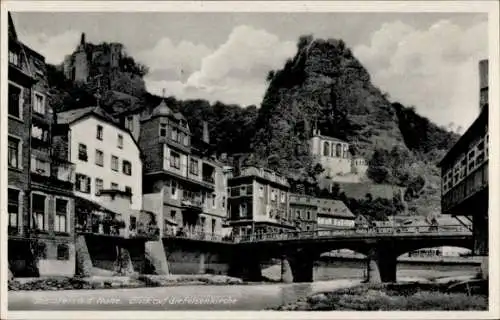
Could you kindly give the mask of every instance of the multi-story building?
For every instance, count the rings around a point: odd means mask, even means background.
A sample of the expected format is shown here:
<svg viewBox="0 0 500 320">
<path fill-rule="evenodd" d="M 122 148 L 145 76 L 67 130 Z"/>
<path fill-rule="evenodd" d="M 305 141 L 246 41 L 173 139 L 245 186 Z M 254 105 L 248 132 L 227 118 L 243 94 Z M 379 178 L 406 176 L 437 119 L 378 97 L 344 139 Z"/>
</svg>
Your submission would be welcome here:
<svg viewBox="0 0 500 320">
<path fill-rule="evenodd" d="M 45 58 L 22 43 L 18 40 L 12 18 L 9 12 L 9 42 L 8 133 L 8 169 L 9 257 L 10 268 L 15 276 L 60 275 L 73 275 L 75 266 L 74 233 L 73 227 L 74 207 L 73 189 L 74 167 L 67 155 L 69 131 L 68 126 L 56 124 L 47 97 L 48 85 Z"/>
<path fill-rule="evenodd" d="M 289 197 L 290 215 L 291 215 L 296 227 L 301 231 L 311 231 L 316 230 L 317 223 L 317 219 L 318 207 L 317 198 L 311 196 L 300 194 L 290 194 Z"/>
<path fill-rule="evenodd" d="M 227 196 L 222 192 L 226 187 L 226 175 L 221 164 L 205 152 L 206 146 L 209 142 L 208 127 L 204 125 L 203 141 L 194 141 L 187 121 L 181 113 L 172 111 L 163 100 L 151 112 L 147 110 L 138 114 L 126 115 L 125 122 L 140 117 L 140 146 L 144 153 L 144 175 L 143 179 L 144 201 L 144 208 L 157 214 L 160 227 L 163 235 L 174 232 L 209 234 L 216 236 L 221 235 L 224 221 L 227 214 Z"/>
<path fill-rule="evenodd" d="M 442 197 L 441 206 L 443 214 L 449 214 L 460 219 L 468 218 L 473 221 L 474 254 L 482 256 L 488 256 L 488 162 L 489 152 L 488 115 L 488 88 L 487 61 L 481 61 L 479 66 L 480 74 L 480 112 L 478 117 L 448 152 L 439 164 L 441 171 L 441 177 Z"/>
<path fill-rule="evenodd" d="M 105 190 L 120 190 L 131 195 L 131 209 L 138 210 L 142 209 L 142 163 L 140 147 L 130 131 L 122 127 L 108 114 L 101 107 L 89 107 L 62 112 L 57 114 L 57 123 L 68 124 L 71 130 L 70 157 L 76 168 L 75 195 L 96 202 L 100 201 L 100 191 Z"/>
<path fill-rule="evenodd" d="M 352 182 L 358 182 L 364 178 L 368 167 L 364 158 L 357 156 L 352 156 L 350 149 L 349 143 L 340 139 L 322 135 L 319 131 L 315 129 L 309 143 L 310 143 L 310 152 L 316 162 L 322 166 L 324 171 L 321 175 L 335 181 Z"/>
<path fill-rule="evenodd" d="M 317 225 L 318 229 L 332 228 L 354 228 L 355 224 L 355 216 L 343 202 L 339 200 L 316 198 L 318 210 L 317 217 Z"/>
<path fill-rule="evenodd" d="M 286 178 L 274 172 L 267 169 L 250 166 L 242 168 L 239 175 L 228 180 L 229 192 L 229 223 L 232 227 L 234 237 L 249 234 L 274 233 L 279 232 L 295 230 L 295 225 L 289 211 L 289 185 Z"/>
</svg>

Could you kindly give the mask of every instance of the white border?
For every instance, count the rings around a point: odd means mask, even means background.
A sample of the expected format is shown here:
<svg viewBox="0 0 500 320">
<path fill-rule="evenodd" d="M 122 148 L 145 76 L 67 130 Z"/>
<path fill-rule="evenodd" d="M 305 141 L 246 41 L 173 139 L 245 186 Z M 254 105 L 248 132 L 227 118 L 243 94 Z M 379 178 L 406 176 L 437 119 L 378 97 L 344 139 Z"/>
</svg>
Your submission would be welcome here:
<svg viewBox="0 0 500 320">
<path fill-rule="evenodd" d="M 16 319 L 65 319 L 69 318 L 86 319 L 108 319 L 112 318 L 127 319 L 168 319 L 187 318 L 196 319 L 200 318 L 211 319 L 253 319 L 257 317 L 264 319 L 286 319 L 290 318 L 325 319 L 346 318 L 367 319 L 492 319 L 500 318 L 498 303 L 498 269 L 499 253 L 496 249 L 499 245 L 498 228 L 500 219 L 498 215 L 499 203 L 499 177 L 498 162 L 500 141 L 499 122 L 499 57 L 499 1 L 344 1 L 319 1 L 315 2 L 289 1 L 255 1 L 239 2 L 225 1 L 195 2 L 169 1 L 171 2 L 151 1 L 138 2 L 126 1 L 1 1 L 1 69 L 1 105 L 7 105 L 7 67 L 8 63 L 7 42 L 7 10 L 17 11 L 72 12 L 78 11 L 111 12 L 156 12 L 160 11 L 183 12 L 366 12 L 484 12 L 489 14 L 489 82 L 490 94 L 489 129 L 491 133 L 490 169 L 490 225 L 489 242 L 490 252 L 490 312 L 323 312 L 319 313 L 297 312 L 198 312 L 157 312 L 133 311 L 108 313 L 104 312 L 11 312 L 7 313 L 7 299 L 1 299 L 1 318 Z M 0 194 L 0 204 L 6 204 L 7 173 L 7 166 L 4 155 L 6 151 L 7 133 L 7 115 L 6 108 L 0 108 L 0 143 L 1 147 L 0 170 L 0 179 L 2 190 Z M 7 232 L 0 232 L 0 253 L 6 255 L 7 243 Z M 1 259 L 1 274 L 3 280 L 7 277 L 6 259 Z M 2 281 L 1 296 L 7 297 L 6 281 Z M 2 226 L 7 222 L 5 214 L 0 214 Z"/>
</svg>

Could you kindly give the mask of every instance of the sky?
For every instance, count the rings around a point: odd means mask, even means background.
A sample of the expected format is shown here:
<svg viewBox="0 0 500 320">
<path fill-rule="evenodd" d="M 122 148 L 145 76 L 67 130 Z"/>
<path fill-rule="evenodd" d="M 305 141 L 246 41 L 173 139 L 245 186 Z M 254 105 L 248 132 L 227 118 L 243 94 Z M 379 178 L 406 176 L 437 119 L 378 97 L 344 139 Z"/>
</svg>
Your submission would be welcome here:
<svg viewBox="0 0 500 320">
<path fill-rule="evenodd" d="M 452 124 L 454 129 L 464 131 L 477 116 L 479 99 L 478 62 L 488 56 L 488 26 L 487 15 L 482 13 L 231 13 L 181 13 L 163 12 L 123 13 L 13 12 L 12 16 L 21 41 L 45 56 L 48 63 L 61 63 L 65 55 L 71 53 L 79 42 L 81 33 L 85 32 L 87 41 L 97 43 L 102 41 L 123 43 L 128 53 L 149 67 L 150 71 L 145 80 L 148 91 L 161 95 L 162 89 L 180 99 L 204 99 L 242 105 L 259 105 L 267 87 L 265 78 L 268 71 L 282 67 L 286 59 L 295 56 L 298 36 L 310 34 L 317 38 L 343 39 L 371 75 L 372 82 L 383 91 L 389 94 L 391 101 L 398 101 L 405 105 L 413 105 L 417 111 L 439 125 L 447 126 Z"/>
</svg>

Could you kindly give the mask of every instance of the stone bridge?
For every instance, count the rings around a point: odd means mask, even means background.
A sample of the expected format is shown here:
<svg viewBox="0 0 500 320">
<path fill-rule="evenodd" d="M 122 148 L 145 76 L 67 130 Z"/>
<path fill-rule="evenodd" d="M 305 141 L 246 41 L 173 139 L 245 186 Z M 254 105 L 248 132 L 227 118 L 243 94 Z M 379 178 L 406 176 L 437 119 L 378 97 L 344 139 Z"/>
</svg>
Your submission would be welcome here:
<svg viewBox="0 0 500 320">
<path fill-rule="evenodd" d="M 199 239 L 194 235 L 180 237 L 172 236 L 164 238 L 164 242 L 175 243 L 179 246 L 187 245 L 186 241 L 191 242 L 203 243 L 205 247 L 212 241 L 218 252 L 224 252 L 229 262 L 229 275 L 257 281 L 261 279 L 261 263 L 277 257 L 282 260 L 282 280 L 289 282 L 312 282 L 314 261 L 323 253 L 339 249 L 349 249 L 365 255 L 367 259 L 368 274 L 370 282 L 392 282 L 396 281 L 397 258 L 402 254 L 424 248 L 447 246 L 459 247 L 472 249 L 473 245 L 472 231 L 463 226 L 427 226 L 399 227 L 376 227 L 368 229 L 358 228 L 328 229 L 300 232 L 292 232 L 272 234 L 249 235 L 241 238 L 223 240 L 219 238 L 211 239 L 208 235 L 203 236 L 204 240 Z"/>
</svg>

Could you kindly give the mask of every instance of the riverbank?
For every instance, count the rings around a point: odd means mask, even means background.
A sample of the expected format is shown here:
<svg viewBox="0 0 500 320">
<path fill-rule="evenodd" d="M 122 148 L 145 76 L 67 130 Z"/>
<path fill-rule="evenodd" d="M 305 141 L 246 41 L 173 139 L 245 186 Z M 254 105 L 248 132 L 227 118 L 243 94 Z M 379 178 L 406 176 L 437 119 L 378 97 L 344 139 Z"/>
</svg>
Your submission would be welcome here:
<svg viewBox="0 0 500 320">
<path fill-rule="evenodd" d="M 192 285 L 238 285 L 247 284 L 240 279 L 221 275 L 216 275 L 205 274 L 201 275 L 148 275 L 126 276 L 98 276 L 82 278 L 74 277 L 21 278 L 14 279 L 8 281 L 8 291 L 37 291 L 76 290 L 103 289 L 132 288 L 157 287 Z"/>
<path fill-rule="evenodd" d="M 416 282 L 374 285 L 364 284 L 332 291 L 316 293 L 310 296 L 302 298 L 292 304 L 285 304 L 270 310 L 291 311 L 330 311 L 334 310 L 343 311 L 449 311 L 453 310 L 457 311 L 488 310 L 488 283 L 484 281 L 472 281 L 462 282 L 456 281 Z"/>
</svg>

